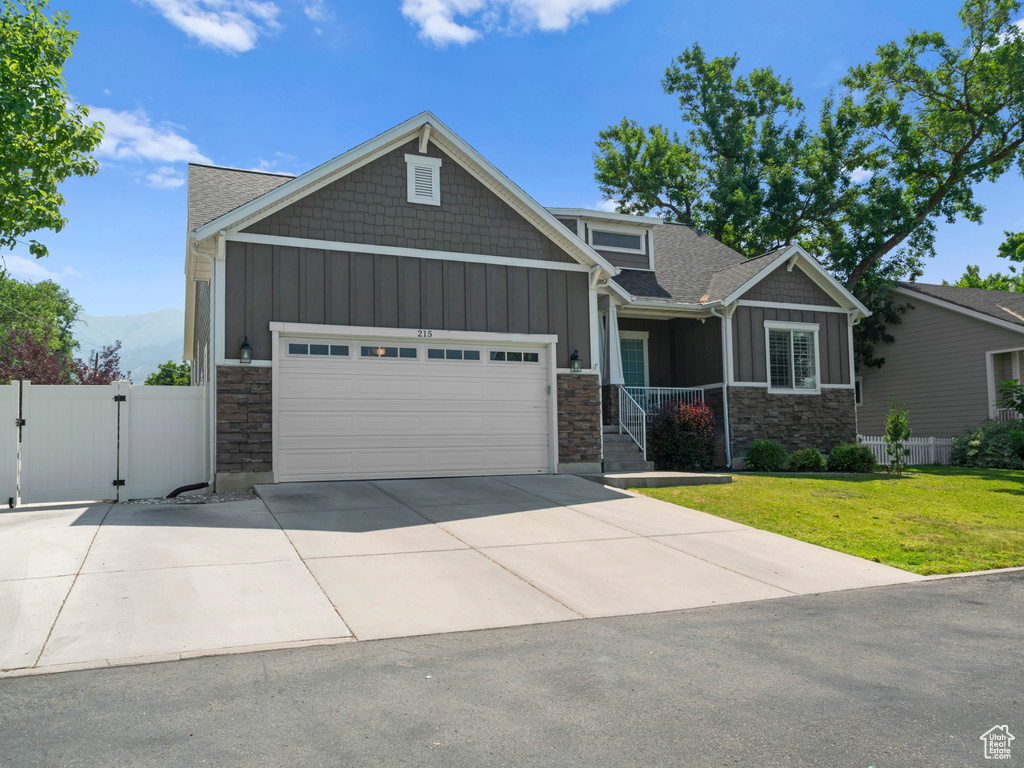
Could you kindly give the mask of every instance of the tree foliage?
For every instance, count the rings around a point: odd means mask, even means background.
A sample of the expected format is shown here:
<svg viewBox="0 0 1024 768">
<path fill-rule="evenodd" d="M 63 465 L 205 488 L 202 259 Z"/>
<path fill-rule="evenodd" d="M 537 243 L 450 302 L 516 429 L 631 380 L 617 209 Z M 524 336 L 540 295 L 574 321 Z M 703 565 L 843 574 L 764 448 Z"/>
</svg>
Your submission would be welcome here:
<svg viewBox="0 0 1024 768">
<path fill-rule="evenodd" d="M 70 333 L 82 307 L 73 299 L 68 291 L 55 282 L 48 280 L 33 283 L 16 280 L 0 269 L 0 327 L 21 329 L 31 332 L 34 339 L 45 340 L 50 351 L 70 358 L 80 345 Z M 0 344 L 0 355 L 4 354 L 4 347 Z"/>
<path fill-rule="evenodd" d="M 998 272 L 993 273 L 984 277 L 980 277 L 980 267 L 976 265 L 968 265 L 962 277 L 956 282 L 951 284 L 956 286 L 1015 292 L 1024 292 L 1024 276 L 1018 273 L 1017 268 L 1012 264 L 1008 266 L 1009 274 Z M 1024 232 L 1018 233 L 1008 232 L 1004 232 L 1006 239 L 999 247 L 997 256 L 1008 259 L 1013 262 L 1019 263 L 1024 262 Z M 942 285 L 950 285 L 945 280 Z"/>
<path fill-rule="evenodd" d="M 26 380 L 37 384 L 60 385 L 95 385 L 106 384 L 127 378 L 120 370 L 120 340 L 94 353 L 89 361 L 78 359 L 54 349 L 52 329 L 46 328 L 38 331 L 23 327 L 0 327 L 0 386 L 16 380 Z"/>
<path fill-rule="evenodd" d="M 984 210 L 972 193 L 977 184 L 998 179 L 1015 166 L 1024 176 L 1024 32 L 1013 22 L 1022 9 L 1019 0 L 966 0 L 959 14 L 964 32 L 959 42 L 934 32 L 912 32 L 903 41 L 880 45 L 873 60 L 849 70 L 839 91 L 825 100 L 812 127 L 790 83 L 768 69 L 756 69 L 746 76 L 737 74 L 737 55 L 708 59 L 697 44 L 672 61 L 661 83 L 666 93 L 678 97 L 683 125 L 682 136 L 659 125 L 645 128 L 628 118 L 600 133 L 595 154 L 595 177 L 603 193 L 616 201 L 619 212 L 637 214 L 659 213 L 668 221 L 694 225 L 749 257 L 790 243 L 800 243 L 877 314 L 857 329 L 858 362 L 875 366 L 874 345 L 892 339 L 886 327 L 895 324 L 906 307 L 892 302 L 888 291 L 897 280 L 920 277 L 924 258 L 933 255 L 937 220 L 980 220 Z"/>
<path fill-rule="evenodd" d="M 58 189 L 59 184 L 72 176 L 92 176 L 99 167 L 91 155 L 102 139 L 102 124 L 87 124 L 88 108 L 71 104 L 61 72 L 78 35 L 68 28 L 68 15 L 62 11 L 46 16 L 47 0 L 2 0 L 0 11 L 0 92 L 3 102 L 0 112 L 0 246 L 13 248 L 18 239 L 41 229 L 60 231 L 67 221 L 60 211 L 65 202 Z M 33 239 L 29 245 L 31 253 L 38 258 L 47 255 L 47 246 Z"/>
<path fill-rule="evenodd" d="M 187 360 L 179 364 L 169 359 L 165 364 L 161 365 L 158 371 L 150 374 L 144 381 L 145 385 L 165 385 L 187 386 L 191 385 L 191 365 Z"/>
</svg>

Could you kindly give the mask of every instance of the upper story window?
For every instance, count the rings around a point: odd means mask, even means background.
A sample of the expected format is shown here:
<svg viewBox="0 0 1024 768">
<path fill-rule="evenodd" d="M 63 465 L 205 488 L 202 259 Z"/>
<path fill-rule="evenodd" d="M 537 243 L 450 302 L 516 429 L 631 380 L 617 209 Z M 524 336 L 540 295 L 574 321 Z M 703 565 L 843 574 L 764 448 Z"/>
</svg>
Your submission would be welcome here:
<svg viewBox="0 0 1024 768">
<path fill-rule="evenodd" d="M 591 244 L 596 248 L 603 248 L 641 253 L 645 251 L 642 235 L 613 231 L 593 229 L 591 233 Z"/>
<path fill-rule="evenodd" d="M 441 159 L 422 155 L 416 155 L 406 154 L 405 158 L 407 163 L 407 180 L 408 202 L 432 205 L 440 205 L 440 167 L 442 163 Z"/>
<path fill-rule="evenodd" d="M 765 322 L 769 381 L 769 389 L 811 392 L 818 392 L 820 388 L 818 365 L 818 324 Z"/>
</svg>

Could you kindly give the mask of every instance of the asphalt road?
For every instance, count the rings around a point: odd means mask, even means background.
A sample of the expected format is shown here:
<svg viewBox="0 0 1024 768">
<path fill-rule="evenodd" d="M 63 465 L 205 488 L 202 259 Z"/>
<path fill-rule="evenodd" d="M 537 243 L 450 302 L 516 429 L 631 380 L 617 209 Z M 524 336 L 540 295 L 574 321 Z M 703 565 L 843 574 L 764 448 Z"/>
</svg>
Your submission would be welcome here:
<svg viewBox="0 0 1024 768">
<path fill-rule="evenodd" d="M 5 766 L 437 766 L 716 766 L 915 767 L 1024 765 L 1024 572 L 1005 573 L 666 613 L 303 649 L 0 680 L 0 765 Z M 1010 760 L 985 760 L 979 736 L 993 726 L 1005 724 L 1018 737 Z"/>
</svg>

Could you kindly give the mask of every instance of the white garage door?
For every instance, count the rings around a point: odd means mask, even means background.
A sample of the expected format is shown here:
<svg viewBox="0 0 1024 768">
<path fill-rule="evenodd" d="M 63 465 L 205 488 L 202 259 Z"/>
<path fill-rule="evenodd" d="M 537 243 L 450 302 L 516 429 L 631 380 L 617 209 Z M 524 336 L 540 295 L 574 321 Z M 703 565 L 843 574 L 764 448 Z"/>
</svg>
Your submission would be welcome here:
<svg viewBox="0 0 1024 768">
<path fill-rule="evenodd" d="M 279 341 L 274 420 L 276 443 L 274 470 L 277 482 L 296 481 L 537 473 L 549 472 L 548 352 L 546 346 L 492 345 L 464 342 L 422 343 L 357 339 L 317 339 L 280 337 Z"/>
</svg>

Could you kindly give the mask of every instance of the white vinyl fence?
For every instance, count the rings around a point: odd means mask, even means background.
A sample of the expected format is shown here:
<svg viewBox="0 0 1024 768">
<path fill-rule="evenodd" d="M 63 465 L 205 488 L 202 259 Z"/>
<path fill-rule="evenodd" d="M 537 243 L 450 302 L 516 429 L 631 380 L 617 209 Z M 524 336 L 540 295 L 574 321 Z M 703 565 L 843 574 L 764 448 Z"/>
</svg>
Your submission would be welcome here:
<svg viewBox="0 0 1024 768">
<path fill-rule="evenodd" d="M 18 418 L 19 392 L 17 381 L 7 386 L 0 386 L 0 437 L 0 503 L 12 506 L 17 496 L 18 460 L 18 431 L 16 422 Z"/>
<path fill-rule="evenodd" d="M 102 386 L 69 386 L 35 385 L 23 381 L 21 388 L 21 452 L 20 473 L 17 458 L 18 383 L 0 389 L 0 417 L 0 491 L 6 491 L 1 500 L 17 502 L 32 503 L 110 499 L 117 500 L 163 496 L 180 486 L 208 480 L 208 439 L 204 387 L 134 386 L 125 381 Z"/>
<path fill-rule="evenodd" d="M 910 465 L 951 465 L 952 439 L 931 437 L 925 438 L 911 437 L 906 442 L 906 446 L 911 450 L 906 463 Z M 877 460 L 881 464 L 889 464 L 889 459 L 884 438 L 880 436 L 871 436 L 857 435 L 858 443 L 868 446 Z"/>
</svg>

